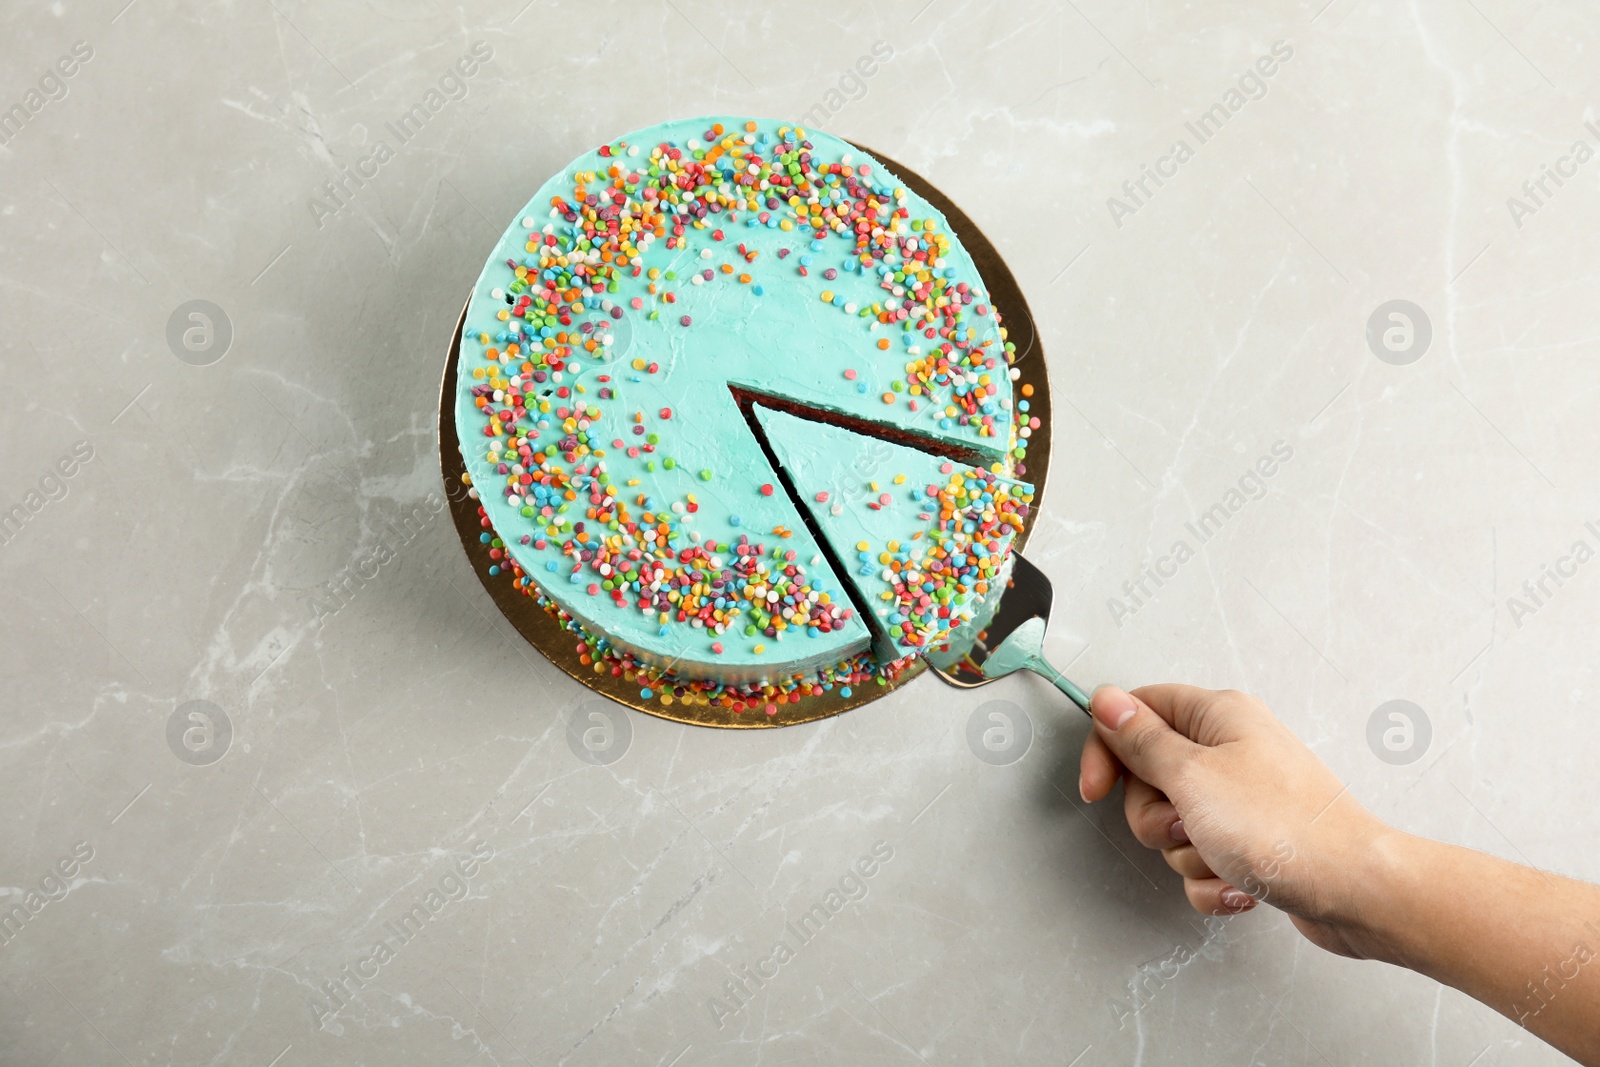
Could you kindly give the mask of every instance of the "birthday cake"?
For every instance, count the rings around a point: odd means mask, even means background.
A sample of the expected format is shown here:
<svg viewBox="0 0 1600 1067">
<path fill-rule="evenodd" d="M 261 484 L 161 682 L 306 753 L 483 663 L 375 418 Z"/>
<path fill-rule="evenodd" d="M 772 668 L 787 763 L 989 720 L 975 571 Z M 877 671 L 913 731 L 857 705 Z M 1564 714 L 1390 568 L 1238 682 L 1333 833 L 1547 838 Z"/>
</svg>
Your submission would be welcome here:
<svg viewBox="0 0 1600 1067">
<path fill-rule="evenodd" d="M 584 662 L 638 684 L 643 698 L 764 708 L 895 677 L 914 657 L 951 638 L 1003 584 L 1013 539 L 1025 526 L 1033 491 L 1021 478 L 1033 420 L 1015 389 L 1014 353 L 975 266 L 942 214 L 860 149 L 829 135 L 774 121 L 719 117 L 666 122 L 597 147 L 545 182 L 498 242 L 473 289 L 464 323 L 455 396 L 456 430 L 494 568 L 560 618 L 584 647 Z"/>
</svg>

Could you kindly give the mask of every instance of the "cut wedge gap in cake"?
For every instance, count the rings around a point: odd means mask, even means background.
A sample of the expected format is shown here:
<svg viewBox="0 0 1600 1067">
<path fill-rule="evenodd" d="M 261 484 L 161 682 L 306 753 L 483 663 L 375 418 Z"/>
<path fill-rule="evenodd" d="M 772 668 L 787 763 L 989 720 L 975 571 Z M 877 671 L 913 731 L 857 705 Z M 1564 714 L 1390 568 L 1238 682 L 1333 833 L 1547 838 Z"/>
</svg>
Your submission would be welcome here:
<svg viewBox="0 0 1600 1067">
<path fill-rule="evenodd" d="M 731 382 L 727 385 L 745 417 L 760 438 L 762 431 L 752 415 L 752 408 L 757 406 L 790 414 L 807 421 L 825 424 L 850 431 L 859 436 L 881 440 L 970 466 L 986 466 L 1004 459 L 1006 444 L 1000 443 L 992 450 L 959 443 L 896 424 L 875 421 L 827 407 L 804 403 L 742 384 Z"/>
<path fill-rule="evenodd" d="M 875 656 L 886 662 L 929 651 L 962 636 L 969 623 L 978 625 L 1002 592 L 1010 569 L 1012 543 L 1026 522 L 1033 497 L 1032 486 L 991 472 L 982 464 L 968 464 L 831 422 L 805 418 L 794 411 L 769 408 L 764 400 L 745 408 L 747 418 L 778 476 L 873 635 Z"/>
</svg>

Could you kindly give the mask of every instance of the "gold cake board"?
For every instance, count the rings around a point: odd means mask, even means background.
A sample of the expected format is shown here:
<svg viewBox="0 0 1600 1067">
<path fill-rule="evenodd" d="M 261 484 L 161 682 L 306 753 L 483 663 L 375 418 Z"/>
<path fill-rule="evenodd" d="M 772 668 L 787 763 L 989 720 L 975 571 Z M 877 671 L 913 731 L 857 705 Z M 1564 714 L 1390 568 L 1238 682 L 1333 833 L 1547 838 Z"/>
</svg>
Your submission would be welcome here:
<svg viewBox="0 0 1600 1067">
<path fill-rule="evenodd" d="M 609 663 L 599 672 L 580 661 L 580 637 L 527 594 L 515 588 L 507 568 L 491 577 L 489 546 L 482 543 L 478 501 L 462 491 L 465 470 L 455 426 L 456 373 L 467 309 L 464 305 L 450 344 L 441 385 L 438 438 L 441 468 L 454 524 L 469 562 L 493 603 L 519 633 L 552 663 L 590 689 L 628 707 L 673 721 L 719 728 L 773 728 L 824 719 L 867 704 L 903 687 L 928 670 L 926 662 L 919 657 L 895 680 L 882 684 L 870 679 L 844 698 L 837 687 L 816 696 L 805 696 L 795 703 L 778 703 L 776 713 L 769 715 L 761 703 L 739 712 L 716 703 L 701 704 L 663 694 L 644 700 L 639 684 L 611 674 Z M 1017 397 L 1021 400 L 1021 386 L 1032 386 L 1029 414 L 1041 422 L 1028 441 L 1025 478 L 1036 488 L 1026 527 L 1014 539 L 1015 548 L 1022 548 L 1037 520 L 1044 493 L 1051 452 L 1051 402 L 1047 368 L 1035 321 L 1017 282 L 996 249 L 972 220 L 927 180 L 881 154 L 857 145 L 945 215 L 951 231 L 972 256 L 1017 353 Z"/>
</svg>

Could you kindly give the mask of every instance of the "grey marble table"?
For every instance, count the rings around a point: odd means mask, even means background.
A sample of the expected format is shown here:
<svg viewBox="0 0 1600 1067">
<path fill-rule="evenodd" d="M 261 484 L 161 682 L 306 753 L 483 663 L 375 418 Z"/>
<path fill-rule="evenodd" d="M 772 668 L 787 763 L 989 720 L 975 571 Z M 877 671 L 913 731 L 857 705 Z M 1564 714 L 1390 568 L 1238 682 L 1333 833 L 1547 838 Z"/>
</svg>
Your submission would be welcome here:
<svg viewBox="0 0 1600 1067">
<path fill-rule="evenodd" d="M 523 646 L 478 585 L 437 500 L 436 401 L 447 338 L 485 250 L 543 178 L 597 141 L 668 117 L 727 112 L 799 117 L 915 167 L 960 203 L 1005 253 L 1037 313 L 1057 394 L 1053 477 L 1033 554 L 1058 589 L 1049 653 L 1087 684 L 1175 679 L 1260 693 L 1381 816 L 1407 828 L 1583 878 L 1600 878 L 1594 782 L 1600 430 L 1597 16 L 1592 8 L 1511 0 L 1011 5 L 905 0 L 866 5 L 244 0 L 59 0 L 0 11 L 0 812 L 0 1062 L 8 1065 L 605 1064 L 1546 1064 L 1562 1059 L 1492 1011 L 1412 974 L 1320 954 L 1270 909 L 1209 925 L 1188 910 L 1174 875 L 1130 838 L 1115 804 L 1082 805 L 1074 789 L 1082 717 L 1037 678 L 958 693 L 929 678 L 833 722 L 755 733 L 693 729 L 629 712 L 603 760 L 568 741 L 590 695 Z"/>
</svg>

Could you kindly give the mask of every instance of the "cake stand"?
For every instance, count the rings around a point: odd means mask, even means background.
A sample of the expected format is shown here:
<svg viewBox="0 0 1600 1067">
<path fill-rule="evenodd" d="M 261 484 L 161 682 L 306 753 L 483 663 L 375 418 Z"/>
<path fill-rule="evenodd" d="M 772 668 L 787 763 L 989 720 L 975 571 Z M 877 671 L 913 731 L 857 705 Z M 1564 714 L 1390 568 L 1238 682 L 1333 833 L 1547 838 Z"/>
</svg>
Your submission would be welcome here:
<svg viewBox="0 0 1600 1067">
<path fill-rule="evenodd" d="M 462 480 L 465 470 L 455 426 L 456 375 L 466 311 L 464 306 L 451 340 L 441 384 L 438 439 L 440 462 L 452 519 L 469 562 L 492 602 L 524 639 L 552 663 L 595 692 L 637 710 L 674 721 L 720 728 L 773 728 L 824 719 L 877 700 L 910 683 L 928 670 L 920 656 L 892 682 L 863 684 L 845 698 L 836 689 L 777 706 L 775 715 L 756 707 L 741 712 L 713 703 L 702 704 L 680 698 L 642 697 L 639 684 L 611 675 L 608 667 L 582 663 L 579 637 L 532 597 L 514 587 L 508 571 L 490 576 L 489 546 L 482 543 L 478 501 L 466 493 Z M 971 256 L 1018 354 L 1013 366 L 1021 372 L 1015 387 L 1032 386 L 1029 414 L 1041 422 L 1029 439 L 1024 477 L 1036 488 L 1026 527 L 1014 538 L 1014 548 L 1021 551 L 1040 514 L 1051 455 L 1051 399 L 1046 362 L 1034 319 L 1021 290 L 1002 257 L 973 221 L 926 179 L 881 154 L 857 145 L 940 211 Z"/>
</svg>

